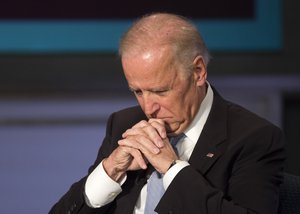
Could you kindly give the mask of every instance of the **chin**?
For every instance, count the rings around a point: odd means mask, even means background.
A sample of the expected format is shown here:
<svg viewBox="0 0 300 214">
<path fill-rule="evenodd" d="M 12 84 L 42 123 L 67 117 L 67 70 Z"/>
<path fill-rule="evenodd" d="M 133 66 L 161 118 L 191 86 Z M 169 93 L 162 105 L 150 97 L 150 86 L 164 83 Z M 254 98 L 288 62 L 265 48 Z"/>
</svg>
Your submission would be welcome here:
<svg viewBox="0 0 300 214">
<path fill-rule="evenodd" d="M 180 126 L 172 127 L 168 126 L 167 129 L 167 135 L 171 137 L 176 136 L 182 133 L 183 131 Z"/>
</svg>

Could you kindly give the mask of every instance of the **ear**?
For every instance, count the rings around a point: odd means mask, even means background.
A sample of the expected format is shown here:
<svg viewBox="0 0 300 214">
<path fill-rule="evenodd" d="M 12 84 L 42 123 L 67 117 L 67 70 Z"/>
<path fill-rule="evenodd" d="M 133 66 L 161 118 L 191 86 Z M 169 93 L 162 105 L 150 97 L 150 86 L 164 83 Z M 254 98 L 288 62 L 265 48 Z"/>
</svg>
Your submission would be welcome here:
<svg viewBox="0 0 300 214">
<path fill-rule="evenodd" d="M 202 56 L 199 55 L 194 59 L 193 64 L 194 72 L 193 70 L 194 78 L 195 82 L 197 86 L 202 86 L 206 84 L 207 73 L 206 66 L 202 57 Z"/>
</svg>

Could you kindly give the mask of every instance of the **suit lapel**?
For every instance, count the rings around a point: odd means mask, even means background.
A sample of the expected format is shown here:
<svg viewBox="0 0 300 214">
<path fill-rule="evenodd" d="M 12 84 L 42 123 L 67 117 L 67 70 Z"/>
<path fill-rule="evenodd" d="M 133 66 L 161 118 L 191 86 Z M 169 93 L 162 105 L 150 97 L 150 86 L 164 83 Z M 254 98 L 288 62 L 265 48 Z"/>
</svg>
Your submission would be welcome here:
<svg viewBox="0 0 300 214">
<path fill-rule="evenodd" d="M 127 173 L 127 179 L 122 188 L 123 189 L 119 196 L 116 199 L 116 206 L 114 207 L 113 214 L 133 213 L 134 208 L 136 204 L 141 191 L 144 185 L 146 184 L 147 180 L 151 174 L 154 170 L 154 168 L 149 164 L 147 170 L 145 170 L 131 171 Z"/>
<path fill-rule="evenodd" d="M 212 106 L 211 111 L 206 122 L 204 126 L 201 134 L 189 160 L 190 164 L 203 175 L 207 173 L 207 172 L 223 153 L 226 147 L 225 140 L 227 136 L 227 107 L 226 103 L 214 89 L 214 98 Z"/>
</svg>

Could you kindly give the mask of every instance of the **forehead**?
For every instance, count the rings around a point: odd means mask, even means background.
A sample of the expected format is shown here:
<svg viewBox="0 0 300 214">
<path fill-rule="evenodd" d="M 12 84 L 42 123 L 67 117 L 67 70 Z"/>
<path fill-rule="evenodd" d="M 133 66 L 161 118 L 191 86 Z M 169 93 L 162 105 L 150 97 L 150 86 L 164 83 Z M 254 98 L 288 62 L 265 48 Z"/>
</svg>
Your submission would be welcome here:
<svg viewBox="0 0 300 214">
<path fill-rule="evenodd" d="M 130 55 L 122 57 L 122 64 L 125 76 L 128 82 L 129 86 L 141 88 L 153 86 L 154 87 L 164 85 L 172 81 L 177 72 L 177 69 L 175 65 L 175 61 L 169 49 L 163 48 L 152 49 L 146 50 L 139 54 Z"/>
</svg>

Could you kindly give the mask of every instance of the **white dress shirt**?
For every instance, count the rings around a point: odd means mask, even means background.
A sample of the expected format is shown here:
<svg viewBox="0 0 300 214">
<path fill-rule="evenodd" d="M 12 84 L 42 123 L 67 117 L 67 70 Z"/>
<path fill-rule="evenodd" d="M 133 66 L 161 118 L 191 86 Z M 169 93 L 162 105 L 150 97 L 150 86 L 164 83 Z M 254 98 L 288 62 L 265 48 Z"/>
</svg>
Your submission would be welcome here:
<svg viewBox="0 0 300 214">
<path fill-rule="evenodd" d="M 167 171 L 163 178 L 163 185 L 166 190 L 170 184 L 177 174 L 185 167 L 189 165 L 188 161 L 196 144 L 199 137 L 201 133 L 208 116 L 211 109 L 212 104 L 213 100 L 213 92 L 209 83 L 207 82 L 208 86 L 206 95 L 202 102 L 200 107 L 194 119 L 185 132 L 184 131 L 185 137 L 180 139 L 176 146 L 178 151 L 178 154 L 180 161 L 177 163 Z M 85 186 L 85 198 L 88 205 L 95 208 L 98 208 L 112 202 L 115 198 L 122 190 L 121 185 L 126 181 L 126 177 L 119 183 L 116 182 L 109 177 L 106 173 L 103 167 L 101 162 L 88 177 Z M 147 190 L 147 184 L 145 184 L 141 191 L 140 195 L 134 209 L 134 214 L 144 214 L 144 210 L 146 202 Z"/>
</svg>

